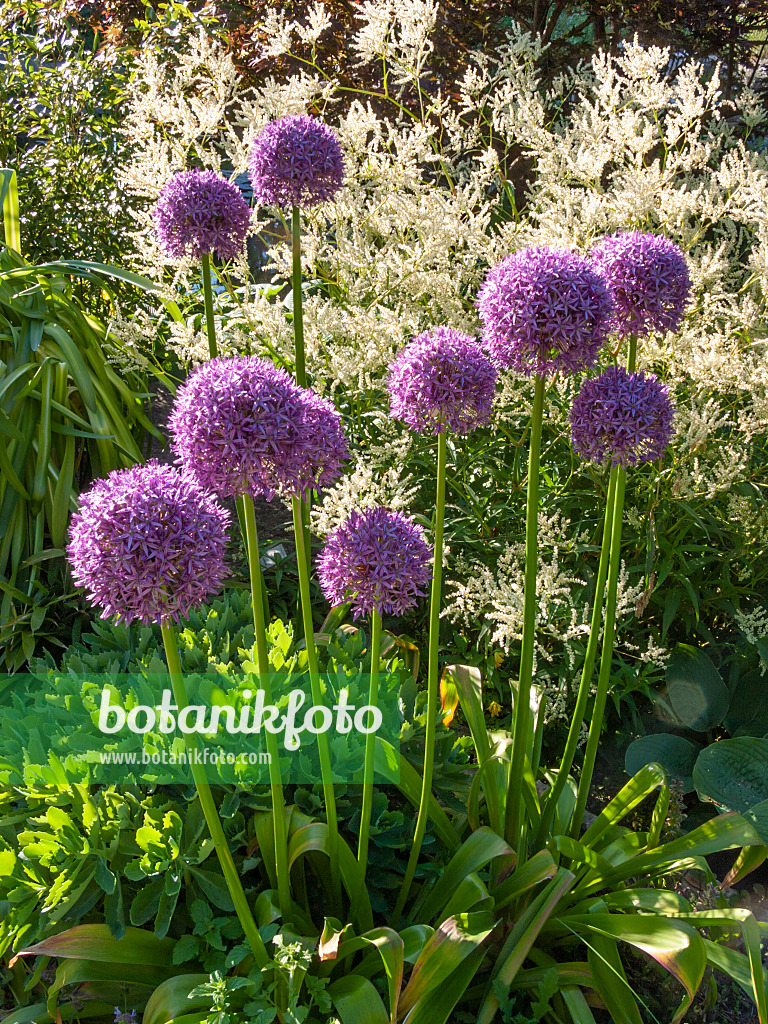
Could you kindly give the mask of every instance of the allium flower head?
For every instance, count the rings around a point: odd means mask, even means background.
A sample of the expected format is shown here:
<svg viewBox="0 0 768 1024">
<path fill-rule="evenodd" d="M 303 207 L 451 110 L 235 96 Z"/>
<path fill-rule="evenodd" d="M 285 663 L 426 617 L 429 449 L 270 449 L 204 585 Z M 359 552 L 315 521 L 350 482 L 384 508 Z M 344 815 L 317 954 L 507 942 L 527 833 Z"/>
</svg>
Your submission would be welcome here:
<svg viewBox="0 0 768 1024">
<path fill-rule="evenodd" d="M 527 375 L 545 375 L 556 371 L 576 372 L 593 365 L 607 333 L 611 302 L 607 288 L 588 260 L 575 253 L 546 247 L 533 247 L 512 254 L 490 271 L 478 295 L 478 309 L 484 325 L 484 339 L 493 357 L 501 364 Z"/>
<path fill-rule="evenodd" d="M 255 198 L 261 203 L 267 205 L 310 207 L 332 199 L 344 182 L 344 161 L 339 141 L 331 128 L 321 121 L 306 115 L 290 115 L 268 123 L 254 139 L 249 158 L 250 174 Z"/>
<path fill-rule="evenodd" d="M 585 459 L 599 464 L 611 459 L 613 465 L 631 466 L 661 458 L 673 434 L 674 409 L 669 396 L 669 389 L 654 375 L 640 371 L 631 373 L 622 367 L 611 367 L 598 376 L 584 381 L 572 405 L 570 416 L 573 449 Z"/>
<path fill-rule="evenodd" d="M 144 622 L 185 619 L 191 610 L 219 590 L 226 575 L 224 556 L 228 535 L 229 513 L 197 484 L 174 467 L 153 462 L 113 472 L 98 481 L 80 499 L 80 510 L 72 518 L 67 553 L 75 583 L 86 588 L 87 598 L 99 607 L 105 617 L 118 616 L 126 623 L 138 619 Z"/>
<path fill-rule="evenodd" d="M 215 251 L 222 259 L 234 259 L 240 254 L 250 225 L 250 210 L 237 185 L 213 171 L 190 170 L 178 173 L 167 182 L 162 191 L 154 212 L 157 237 L 162 250 L 175 260 L 187 256 L 198 259 Z"/>
<path fill-rule="evenodd" d="M 406 422 L 411 429 L 427 434 L 441 433 L 447 429 L 459 434 L 467 434 L 490 418 L 497 373 L 490 359 L 474 338 L 442 325 L 432 331 L 418 335 L 398 356 L 391 369 L 388 382 L 391 401 L 391 415 Z"/>
<path fill-rule="evenodd" d="M 431 577 L 431 554 L 422 530 L 402 513 L 382 506 L 352 511 L 344 523 L 330 534 L 319 558 L 319 577 L 323 594 L 334 606 L 351 599 L 355 617 L 374 611 L 399 615 L 417 603 Z"/>
<path fill-rule="evenodd" d="M 604 280 L 613 298 L 615 308 L 610 327 L 622 336 L 630 334 L 643 335 L 653 331 L 675 331 L 679 327 L 691 288 L 691 281 L 682 250 L 668 238 L 638 231 L 617 233 L 604 239 L 591 250 L 591 258 L 595 268 Z"/>
<path fill-rule="evenodd" d="M 286 371 L 257 356 L 231 359 L 214 359 L 195 370 L 177 394 L 170 421 L 173 448 L 181 465 L 204 487 L 221 497 L 236 497 L 244 493 L 272 498 L 278 492 L 285 496 L 301 496 L 309 489 L 331 485 L 339 476 L 342 463 L 349 454 L 338 411 L 329 401 L 297 385 Z"/>
</svg>

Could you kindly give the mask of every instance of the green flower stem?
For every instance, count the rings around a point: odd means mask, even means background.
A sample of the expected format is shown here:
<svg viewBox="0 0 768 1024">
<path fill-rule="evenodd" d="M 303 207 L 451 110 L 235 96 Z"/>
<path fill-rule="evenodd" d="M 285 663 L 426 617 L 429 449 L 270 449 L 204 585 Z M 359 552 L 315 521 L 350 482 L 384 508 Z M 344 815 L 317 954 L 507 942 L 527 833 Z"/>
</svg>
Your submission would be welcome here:
<svg viewBox="0 0 768 1024">
<path fill-rule="evenodd" d="M 404 879 L 392 919 L 392 927 L 396 927 L 405 905 L 414 876 L 426 828 L 433 778 L 439 695 L 439 666 L 438 661 L 443 549 L 447 447 L 446 433 L 441 431 L 438 435 L 438 453 L 433 574 L 430 603 L 428 673 L 428 695 L 424 763 L 421 794 L 414 838 Z"/>
<path fill-rule="evenodd" d="M 524 769 L 530 729 L 530 693 L 532 684 L 536 619 L 536 599 L 538 547 L 539 472 L 544 399 L 546 382 L 544 376 L 536 376 L 535 381 L 534 401 L 531 421 L 526 516 L 526 550 L 524 584 L 524 613 L 520 670 L 518 688 L 515 704 L 513 740 L 505 819 L 505 839 L 518 854 L 518 864 L 525 859 L 523 851 L 519 850 L 523 832 L 521 814 Z"/>
<path fill-rule="evenodd" d="M 301 252 L 301 218 L 299 206 L 292 206 L 292 282 L 294 351 L 296 380 L 299 386 L 307 388 L 305 361 L 305 352 L 303 318 L 303 302 Z M 311 573 L 311 536 L 309 526 L 310 503 L 308 498 L 301 501 L 301 519 L 303 526 L 307 573 Z"/>
<path fill-rule="evenodd" d="M 626 473 L 621 467 L 616 469 L 616 492 L 611 533 L 611 544 L 604 630 L 599 676 L 581 776 L 579 781 L 576 804 L 571 825 L 571 834 L 575 839 L 579 836 L 591 784 L 608 695 L 615 629 L 618 578 L 621 560 L 621 539 Z"/>
<path fill-rule="evenodd" d="M 600 632 L 611 541 L 612 524 L 614 509 L 618 468 L 614 467 L 610 474 L 600 559 L 593 601 L 593 608 L 589 638 L 578 692 L 577 701 L 568 735 L 566 746 L 555 782 L 546 801 L 534 842 L 536 850 L 546 843 L 559 800 L 565 786 L 574 761 L 589 698 Z"/>
<path fill-rule="evenodd" d="M 218 355 L 213 308 L 210 265 L 210 257 L 208 253 L 202 255 L 202 277 L 204 297 L 206 327 L 209 349 L 210 358 L 213 359 Z"/>
<path fill-rule="evenodd" d="M 364 881 L 367 863 L 372 806 L 375 751 L 375 732 L 370 732 L 366 736 L 362 808 L 357 858 L 360 871 L 360 877 Z M 371 707 L 378 707 L 379 671 L 381 628 L 381 615 L 375 608 L 372 613 L 371 628 L 371 667 L 368 702 Z"/>
<path fill-rule="evenodd" d="M 244 494 L 242 500 L 246 529 L 246 544 L 248 556 L 259 676 L 259 681 L 264 693 L 265 704 L 272 704 L 269 657 L 268 653 L 263 593 L 264 589 L 258 547 L 258 541 L 253 502 L 251 494 Z M 291 917 L 290 881 L 287 844 L 285 804 L 280 766 L 280 752 L 277 736 L 265 729 L 265 736 L 269 760 L 269 770 L 273 815 L 275 847 L 275 859 L 280 910 L 284 922 L 289 922 Z"/>
<path fill-rule="evenodd" d="M 203 766 L 197 762 L 196 754 L 199 748 L 197 735 L 187 733 L 184 737 L 189 756 L 193 778 L 211 837 L 213 841 L 231 898 L 257 964 L 261 969 L 269 964 L 269 957 L 252 914 L 227 842 Z M 188 704 L 175 631 L 171 623 L 161 622 L 162 633 L 175 701 L 180 713 Z"/>
<path fill-rule="evenodd" d="M 615 504 L 613 511 L 604 632 L 597 688 L 574 812 L 571 824 L 571 834 L 575 839 L 579 837 L 593 776 L 598 746 L 602 729 L 609 688 L 616 622 L 617 588 L 621 562 L 621 540 L 626 477 L 626 471 L 618 466 L 614 471 L 616 476 Z M 635 368 L 637 348 L 637 337 L 629 336 L 628 371 L 633 372 Z"/>
<path fill-rule="evenodd" d="M 304 340 L 303 317 L 302 273 L 301 262 L 301 224 L 300 211 L 297 206 L 293 206 L 292 215 L 292 282 L 293 304 L 293 328 L 294 338 L 296 379 L 299 386 L 306 387 L 305 353 Z"/>
<path fill-rule="evenodd" d="M 319 706 L 324 704 L 312 618 L 308 553 L 305 549 L 305 533 L 302 519 L 303 503 L 294 496 L 292 503 L 294 531 L 296 540 L 302 617 L 310 676 L 313 704 Z M 329 743 L 327 734 L 322 732 L 317 737 L 328 828 L 328 848 L 333 896 L 336 916 L 341 916 L 342 908 L 341 879 L 339 864 L 338 822 Z"/>
</svg>

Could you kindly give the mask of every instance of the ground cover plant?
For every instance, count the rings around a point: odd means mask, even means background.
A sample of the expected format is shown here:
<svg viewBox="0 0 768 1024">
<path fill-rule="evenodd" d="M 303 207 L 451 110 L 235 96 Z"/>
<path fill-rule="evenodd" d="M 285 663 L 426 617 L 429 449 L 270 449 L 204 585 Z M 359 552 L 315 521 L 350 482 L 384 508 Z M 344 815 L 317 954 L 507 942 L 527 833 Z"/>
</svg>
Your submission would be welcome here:
<svg viewBox="0 0 768 1024">
<path fill-rule="evenodd" d="M 231 58 L 201 25 L 173 55 L 150 49 L 140 56 L 126 126 L 132 147 L 121 177 L 138 208 L 131 268 L 154 303 L 115 323 L 132 369 L 157 374 L 154 337 L 160 331 L 186 365 L 166 424 L 174 464 L 128 458 L 124 469 L 93 462 L 67 529 L 67 571 L 104 619 L 66 652 L 3 684 L 8 727 L 0 741 L 0 901 L 10 1024 L 81 1018 L 196 1024 L 252 1019 L 319 1022 L 649 1021 L 659 1017 L 635 982 L 630 949 L 671 979 L 663 1019 L 684 1022 L 705 979 L 729 977 L 768 1022 L 762 925 L 750 911 L 728 905 L 707 857 L 734 850 L 727 880 L 734 885 L 764 861 L 768 846 L 762 736 L 722 738 L 717 670 L 698 653 L 682 687 L 667 647 L 733 644 L 736 625 L 762 651 L 766 388 L 764 325 L 766 160 L 757 131 L 767 116 L 748 86 L 738 92 L 738 121 L 722 119 L 719 70 L 709 63 L 669 69 L 670 53 L 630 43 L 544 85 L 536 75 L 542 42 L 514 29 L 499 54 L 476 53 L 457 101 L 425 88 L 436 5 L 365 3 L 352 49 L 381 70 L 386 117 L 356 97 L 336 115 L 337 82 L 317 63 L 314 43 L 328 26 L 320 4 L 299 24 L 275 13 L 266 27 L 271 53 L 290 50 L 294 37 L 313 48 L 304 73 L 241 94 Z M 166 690 L 180 721 L 203 698 L 247 725 L 252 691 L 287 724 L 294 692 L 281 691 L 281 672 L 312 701 L 302 731 L 317 734 L 314 770 L 268 726 L 250 729 L 269 753 L 260 786 L 233 771 L 210 775 L 196 759 L 213 732 L 200 727 L 169 738 L 161 716 L 134 730 L 136 750 L 184 753 L 191 772 L 171 778 L 150 765 L 111 781 L 90 754 L 105 706 L 93 673 L 108 674 L 110 715 L 137 723 L 139 705 Z M 717 808 L 686 833 L 670 825 L 678 761 L 645 759 L 596 816 L 586 814 L 610 699 L 619 714 L 666 676 L 673 708 L 685 724 L 710 728 L 692 779 Z M 259 543 L 256 498 L 283 503 L 292 520 L 292 593 L 279 617 L 270 612 L 280 568 Z M 394 726 L 392 740 L 356 725 L 363 741 L 350 747 L 321 729 L 351 698 Z M 674 879 L 687 871 L 715 894 L 705 909 L 682 894 Z M 707 785 L 737 773 L 735 743 L 753 761 L 754 786 Z M 245 247 L 256 237 L 270 280 L 252 281 Z M 11 261 L 18 219 L 7 187 L 6 254 Z M 629 817 L 648 803 L 644 825 Z"/>
</svg>

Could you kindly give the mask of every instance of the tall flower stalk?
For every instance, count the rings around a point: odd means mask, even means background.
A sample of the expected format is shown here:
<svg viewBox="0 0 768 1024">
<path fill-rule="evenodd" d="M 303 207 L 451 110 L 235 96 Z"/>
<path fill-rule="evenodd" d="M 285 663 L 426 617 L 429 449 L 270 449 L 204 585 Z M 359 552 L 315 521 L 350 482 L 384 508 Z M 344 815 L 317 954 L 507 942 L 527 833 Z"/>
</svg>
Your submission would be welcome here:
<svg viewBox="0 0 768 1024">
<path fill-rule="evenodd" d="M 264 691 L 265 704 L 272 704 L 271 671 L 267 639 L 263 581 L 258 544 L 258 536 L 252 496 L 245 492 L 241 497 L 246 533 L 245 537 L 250 577 L 256 651 L 260 686 Z M 273 822 L 278 899 L 283 921 L 291 921 L 290 873 L 288 858 L 285 804 L 280 763 L 280 752 L 277 736 L 269 730 L 264 730 L 269 760 L 270 789 L 273 811 Z"/>
<path fill-rule="evenodd" d="M 291 499 L 294 530 L 297 546 L 297 557 L 300 591 L 300 601 L 313 702 L 316 707 L 324 704 L 312 616 L 309 567 L 309 554 L 305 547 L 305 532 L 302 517 L 303 503 L 295 496 Z M 317 736 L 323 790 L 328 828 L 328 853 L 331 870 L 332 896 L 336 915 L 340 915 L 342 910 L 341 880 L 339 866 L 339 831 L 329 742 L 326 733 L 322 732 Z"/>
<path fill-rule="evenodd" d="M 213 308 L 210 257 L 215 250 L 222 259 L 234 259 L 242 252 L 250 224 L 250 210 L 237 186 L 213 171 L 190 170 L 178 173 L 168 181 L 161 192 L 154 213 L 157 238 L 162 252 L 175 259 L 192 258 L 201 260 L 206 329 L 210 359 L 215 358 L 218 354 Z"/>
<path fill-rule="evenodd" d="M 344 178 L 344 161 L 338 139 L 332 129 L 319 120 L 306 115 L 290 115 L 268 123 L 254 139 L 249 156 L 249 168 L 255 199 L 262 204 L 277 206 L 291 211 L 293 324 L 295 375 L 299 387 L 306 387 L 306 364 L 303 311 L 303 288 L 301 258 L 301 211 L 331 200 L 342 186 Z M 309 525 L 310 495 L 301 495 L 301 526 L 307 573 L 311 572 L 311 535 Z"/>
<path fill-rule="evenodd" d="M 379 658 L 382 613 L 401 614 L 414 605 L 429 579 L 431 555 L 421 529 L 401 513 L 380 506 L 361 510 L 353 510 L 343 524 L 329 535 L 319 559 L 319 576 L 323 593 L 334 606 L 351 600 L 354 619 L 363 615 L 371 617 L 371 675 L 368 701 L 374 708 L 378 706 Z M 369 732 L 366 737 L 358 859 L 361 881 L 365 877 L 370 832 L 375 754 L 375 733 Z"/>
<path fill-rule="evenodd" d="M 600 621 L 596 611 L 602 601 L 601 576 L 604 571 L 606 545 L 610 544 L 604 632 L 598 681 L 570 833 L 578 839 L 591 786 L 608 695 L 615 634 L 618 581 L 621 563 L 621 540 L 627 467 L 661 458 L 672 436 L 674 413 L 667 388 L 654 376 L 635 372 L 638 337 L 653 331 L 673 331 L 679 328 L 692 285 L 682 250 L 665 237 L 636 231 L 619 233 L 602 240 L 591 252 L 593 264 L 608 288 L 613 304 L 611 326 L 621 339 L 628 338 L 627 370 L 616 366 L 584 383 L 570 411 L 574 451 L 597 464 L 612 461 L 603 543 L 588 650 L 567 747 L 561 771 L 546 810 L 554 813 L 557 796 L 572 763 L 590 688 Z"/>
<path fill-rule="evenodd" d="M 326 486 L 336 481 L 348 453 L 339 415 L 330 402 L 297 385 L 283 369 L 255 356 L 228 360 L 215 360 L 196 370 L 178 393 L 170 422 L 174 449 L 180 462 L 202 485 L 218 495 L 241 499 L 252 593 L 258 667 L 264 689 L 269 690 L 269 661 L 263 598 L 264 592 L 252 496 L 271 498 L 277 493 L 292 499 L 296 508 L 300 496 L 313 487 Z M 275 825 L 275 852 L 282 914 L 288 919 L 290 904 L 284 801 L 279 756 L 270 748 L 270 777 Z M 318 706 L 322 701 L 309 598 L 309 569 L 303 548 L 304 530 L 297 529 L 297 548 L 303 611 L 313 700 Z M 338 877 L 338 827 L 327 737 L 322 733 L 318 738 L 329 831 L 329 851 L 332 873 Z M 268 736 L 267 741 L 276 745 L 276 739 Z"/>
<path fill-rule="evenodd" d="M 107 616 L 119 615 L 126 624 L 136 620 L 160 623 L 174 696 L 179 713 L 188 705 L 174 624 L 219 589 L 227 572 L 224 562 L 229 516 L 195 481 L 174 468 L 153 463 L 115 472 L 97 482 L 81 498 L 80 511 L 73 516 L 67 552 L 75 582 L 87 588 L 87 596 Z M 233 904 L 258 966 L 265 967 L 270 961 L 250 908 L 230 852 L 204 768 L 197 758 L 198 737 L 187 733 L 185 739 L 195 786 Z"/>
<path fill-rule="evenodd" d="M 404 909 L 415 873 L 426 830 L 434 770 L 435 745 L 439 702 L 439 635 L 441 603 L 447 457 L 447 433 L 467 434 L 490 419 L 497 374 L 490 359 L 474 339 L 448 327 L 439 327 L 416 337 L 400 354 L 391 369 L 388 383 L 393 417 L 404 420 L 411 429 L 426 435 L 437 434 L 436 508 L 434 522 L 433 568 L 430 602 L 426 732 L 421 791 L 414 836 L 406 871 L 392 919 L 396 923 Z"/>
<path fill-rule="evenodd" d="M 586 259 L 568 251 L 534 247 L 512 255 L 491 270 L 478 295 L 478 308 L 484 327 L 484 340 L 498 363 L 535 378 L 531 426 L 527 494 L 524 614 L 520 668 L 517 690 L 513 691 L 514 711 L 513 740 L 505 812 L 505 839 L 517 851 L 519 864 L 525 860 L 527 846 L 523 810 L 523 793 L 526 765 L 535 762 L 530 702 L 535 654 L 540 446 L 547 375 L 557 372 L 575 373 L 594 364 L 606 336 L 612 302 L 606 286 Z"/>
</svg>

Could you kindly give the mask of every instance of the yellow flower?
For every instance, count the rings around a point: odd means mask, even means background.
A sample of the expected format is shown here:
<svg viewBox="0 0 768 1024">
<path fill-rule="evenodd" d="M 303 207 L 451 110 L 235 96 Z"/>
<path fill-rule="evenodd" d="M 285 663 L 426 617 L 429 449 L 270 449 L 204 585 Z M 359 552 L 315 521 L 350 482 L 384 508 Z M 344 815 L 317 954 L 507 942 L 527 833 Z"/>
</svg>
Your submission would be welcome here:
<svg viewBox="0 0 768 1024">
<path fill-rule="evenodd" d="M 487 709 L 491 716 L 495 718 L 499 716 L 503 709 L 502 705 L 493 700 L 488 706 Z"/>
</svg>

